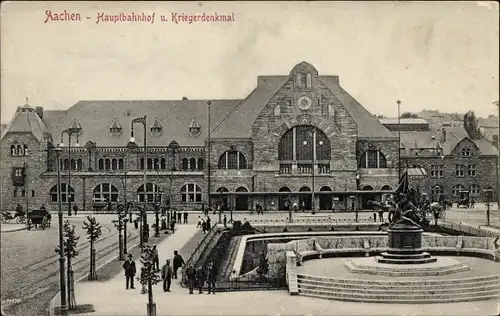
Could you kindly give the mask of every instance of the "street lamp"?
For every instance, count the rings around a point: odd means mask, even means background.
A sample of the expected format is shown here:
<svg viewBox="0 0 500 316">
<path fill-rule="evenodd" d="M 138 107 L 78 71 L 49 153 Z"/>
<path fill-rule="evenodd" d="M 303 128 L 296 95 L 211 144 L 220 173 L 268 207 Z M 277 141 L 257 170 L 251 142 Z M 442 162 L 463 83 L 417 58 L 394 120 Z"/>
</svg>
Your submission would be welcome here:
<svg viewBox="0 0 500 316">
<path fill-rule="evenodd" d="M 61 139 L 59 147 L 64 147 L 63 139 L 63 135 L 66 134 L 68 135 L 68 159 L 69 163 L 68 174 L 68 216 L 72 216 L 71 204 L 72 200 L 71 187 L 71 171 L 72 167 L 71 158 L 71 139 L 74 134 L 77 139 L 75 146 L 79 147 L 78 138 L 82 130 L 82 128 L 75 118 L 70 125 L 68 129 L 66 129 L 61 132 Z M 75 166 L 76 168 L 76 161 Z"/>
<path fill-rule="evenodd" d="M 126 169 L 124 172 L 124 205 L 125 209 L 124 228 L 123 247 L 123 254 L 126 255 L 127 253 L 127 223 L 129 220 L 129 215 L 127 196 L 127 175 L 128 171 Z"/>
<path fill-rule="evenodd" d="M 143 181 L 144 195 L 143 213 L 141 215 L 141 229 L 146 225 L 146 230 L 149 234 L 147 227 L 147 210 L 146 212 L 147 206 L 147 127 L 146 129 L 147 123 L 147 116 L 137 118 L 133 119 L 131 123 L 131 132 L 130 143 L 135 143 L 134 132 L 134 124 L 143 124 L 144 133 L 143 138 L 144 136 L 143 143 L 144 141 L 143 148 L 143 159 L 144 163 L 143 164 L 144 172 L 143 177 L 144 177 Z M 141 230 L 141 240 L 143 241 L 144 237 L 143 236 L 144 232 L 145 231 Z M 141 250 L 143 245 L 141 241 Z"/>
<path fill-rule="evenodd" d="M 211 101 L 207 101 L 207 105 L 208 113 L 207 117 L 208 119 L 208 144 L 207 169 L 207 186 L 208 198 L 207 196 L 208 201 L 208 205 L 210 208 L 211 204 L 211 153 L 211 122 L 210 118 L 211 112 Z"/>
<path fill-rule="evenodd" d="M 29 200 L 28 171 L 28 165 L 26 161 L 26 157 L 28 156 L 28 148 L 25 144 L 23 149 L 24 159 L 23 167 L 24 183 L 25 194 L 26 204 L 26 223 L 28 230 L 30 229 L 29 208 Z"/>
<path fill-rule="evenodd" d="M 168 211 L 171 209 L 172 203 L 172 192 L 173 178 L 174 174 L 173 173 L 176 169 L 176 152 L 179 148 L 180 147 L 179 143 L 174 140 L 169 143 L 168 147 L 171 149 L 172 153 L 172 158 L 171 173 L 170 180 L 169 197 L 170 201 L 169 206 L 167 210 L 167 226 L 171 225 L 170 224 L 170 215 Z"/>
<path fill-rule="evenodd" d="M 400 106 L 401 102 L 402 101 L 398 100 L 396 102 L 398 106 L 398 144 L 397 148 L 398 152 L 398 181 L 401 177 L 401 166 L 400 161 L 401 151 L 400 153 L 401 147 L 401 125 Z"/>
<path fill-rule="evenodd" d="M 311 203 L 312 213 L 314 216 L 315 212 L 315 172 L 316 152 L 316 128 L 314 127 L 313 126 L 312 131 L 313 132 L 309 131 L 309 134 L 312 138 L 313 153 L 312 162 L 312 191 L 311 196 L 312 198 Z M 307 140 L 304 140 L 303 143 L 304 146 L 307 146 L 308 143 Z M 321 144 L 322 146 L 322 142 L 321 140 Z"/>
<path fill-rule="evenodd" d="M 61 197 L 61 184 L 60 165 L 59 160 L 62 149 L 60 148 L 55 148 L 57 165 L 57 193 L 58 207 L 59 241 L 59 254 L 60 292 L 61 304 L 60 309 L 64 314 L 67 309 L 66 291 L 65 276 L 65 268 L 64 270 L 65 262 L 64 254 L 63 225 L 63 217 Z"/>
<path fill-rule="evenodd" d="M 159 210 L 161 198 L 158 193 L 159 189 L 159 181 L 160 165 L 159 161 L 155 164 L 155 168 L 157 171 L 157 182 L 156 189 L 154 192 L 154 197 L 155 205 L 154 203 L 155 211 L 155 237 L 159 237 L 160 234 L 159 229 Z"/>
<path fill-rule="evenodd" d="M 355 222 L 358 222 L 358 218 L 359 200 L 359 196 L 355 196 L 356 201 L 355 210 Z M 356 177 L 356 190 L 359 191 L 360 187 L 360 176 L 357 172 Z"/>
</svg>

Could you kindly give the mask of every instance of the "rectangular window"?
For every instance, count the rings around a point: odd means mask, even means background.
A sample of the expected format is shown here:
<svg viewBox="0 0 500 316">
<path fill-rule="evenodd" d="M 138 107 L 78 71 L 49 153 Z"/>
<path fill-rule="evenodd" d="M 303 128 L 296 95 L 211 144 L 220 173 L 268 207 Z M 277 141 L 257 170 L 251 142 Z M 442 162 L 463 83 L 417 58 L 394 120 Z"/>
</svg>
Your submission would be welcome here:
<svg viewBox="0 0 500 316">
<path fill-rule="evenodd" d="M 13 197 L 17 197 L 17 189 L 14 189 L 13 196 Z"/>
<path fill-rule="evenodd" d="M 464 177 L 464 173 L 465 167 L 464 165 L 456 165 L 456 173 L 455 171 L 456 177 Z"/>
<path fill-rule="evenodd" d="M 21 193 L 22 193 L 22 197 L 25 197 L 26 193 L 27 192 L 23 189 Z"/>
<path fill-rule="evenodd" d="M 35 192 L 33 189 L 31 192 L 31 197 L 35 197 Z"/>
<path fill-rule="evenodd" d="M 461 151 L 462 157 L 470 157 L 471 155 L 471 150 L 468 148 L 463 148 Z"/>
<path fill-rule="evenodd" d="M 468 175 L 471 176 L 476 176 L 476 165 L 468 165 Z"/>
<path fill-rule="evenodd" d="M 442 165 L 431 165 L 431 177 L 436 178 L 442 178 L 443 176 L 444 166 Z"/>
</svg>

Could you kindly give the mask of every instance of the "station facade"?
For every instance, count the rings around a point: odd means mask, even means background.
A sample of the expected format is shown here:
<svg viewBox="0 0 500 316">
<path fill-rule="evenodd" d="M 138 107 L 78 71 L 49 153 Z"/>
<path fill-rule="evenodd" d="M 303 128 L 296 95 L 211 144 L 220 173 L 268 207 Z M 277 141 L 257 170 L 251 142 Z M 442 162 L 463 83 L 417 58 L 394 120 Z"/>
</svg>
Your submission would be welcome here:
<svg viewBox="0 0 500 316">
<path fill-rule="evenodd" d="M 19 107 L 11 122 L 3 129 L 1 143 L 2 192 L 1 209 L 12 209 L 18 204 L 36 208 L 44 204 L 50 209 L 57 208 L 57 163 L 61 171 L 62 204 L 67 205 L 69 199 L 80 208 L 91 209 L 95 201 L 108 198 L 113 202 L 121 201 L 168 200 L 173 207 L 199 208 L 210 199 L 211 203 L 222 202 L 237 210 L 245 210 L 259 203 L 269 210 L 285 209 L 296 202 L 308 209 L 324 210 L 352 208 L 355 191 L 374 191 L 374 196 L 367 196 L 361 203 L 380 197 L 380 191 L 395 189 L 398 181 L 398 136 L 390 131 L 340 86 L 338 76 L 320 75 L 312 65 L 303 62 L 293 67 L 288 75 L 272 76 L 258 76 L 256 88 L 242 100 L 189 100 L 185 98 L 167 101 L 81 101 L 63 111 L 45 110 L 41 107 L 26 105 Z M 132 124 L 132 120 L 146 115 L 145 134 L 142 124 Z M 54 150 L 57 146 L 62 149 L 58 161 Z M 144 170 L 146 170 L 146 185 L 144 189 Z M 143 145 L 146 135 L 146 155 Z M 133 125 L 134 139 L 130 139 Z M 69 140 L 68 129 L 73 131 Z"/>
</svg>

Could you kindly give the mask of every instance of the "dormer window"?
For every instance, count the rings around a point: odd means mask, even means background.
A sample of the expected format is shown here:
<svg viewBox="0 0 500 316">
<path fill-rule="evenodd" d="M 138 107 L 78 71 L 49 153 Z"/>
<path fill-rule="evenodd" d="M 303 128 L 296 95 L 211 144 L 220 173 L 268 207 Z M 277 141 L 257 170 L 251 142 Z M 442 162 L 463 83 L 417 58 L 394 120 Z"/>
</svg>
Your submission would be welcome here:
<svg viewBox="0 0 500 316">
<path fill-rule="evenodd" d="M 471 156 L 471 150 L 468 148 L 462 148 L 461 152 L 461 156 L 466 158 Z"/>
<path fill-rule="evenodd" d="M 155 117 L 155 119 L 150 129 L 152 135 L 161 135 L 162 133 L 162 126 L 157 117 Z"/>
<path fill-rule="evenodd" d="M 189 127 L 189 131 L 192 136 L 198 136 L 201 132 L 201 127 L 199 123 L 197 121 L 194 117 Z"/>
<path fill-rule="evenodd" d="M 120 124 L 116 118 L 116 116 L 111 123 L 110 128 L 110 133 L 114 135 L 120 135 L 122 131 L 122 128 Z"/>
</svg>

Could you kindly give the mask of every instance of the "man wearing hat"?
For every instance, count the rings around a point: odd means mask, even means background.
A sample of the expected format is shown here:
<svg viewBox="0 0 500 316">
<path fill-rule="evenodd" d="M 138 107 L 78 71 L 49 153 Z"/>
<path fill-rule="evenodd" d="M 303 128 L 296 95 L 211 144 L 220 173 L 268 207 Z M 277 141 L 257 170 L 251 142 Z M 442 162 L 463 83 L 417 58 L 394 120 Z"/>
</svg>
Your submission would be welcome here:
<svg viewBox="0 0 500 316">
<path fill-rule="evenodd" d="M 129 254 L 128 258 L 129 259 L 124 262 L 123 266 L 122 266 L 125 272 L 126 282 L 126 288 L 128 291 L 129 287 L 129 282 L 130 284 L 131 289 L 135 289 L 134 284 L 134 277 L 136 273 L 136 266 L 131 254 Z"/>
<path fill-rule="evenodd" d="M 170 292 L 170 289 L 172 277 L 173 273 L 172 268 L 170 265 L 170 260 L 168 259 L 166 259 L 166 261 L 165 265 L 162 266 L 162 272 L 163 288 L 164 292 Z"/>
</svg>

